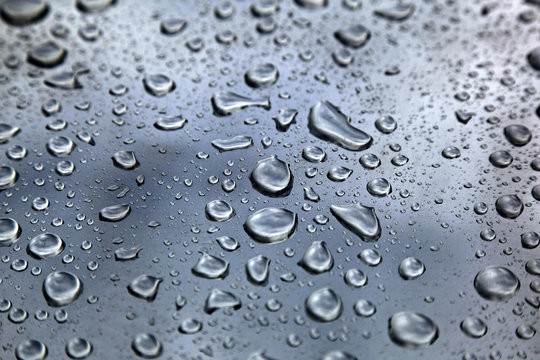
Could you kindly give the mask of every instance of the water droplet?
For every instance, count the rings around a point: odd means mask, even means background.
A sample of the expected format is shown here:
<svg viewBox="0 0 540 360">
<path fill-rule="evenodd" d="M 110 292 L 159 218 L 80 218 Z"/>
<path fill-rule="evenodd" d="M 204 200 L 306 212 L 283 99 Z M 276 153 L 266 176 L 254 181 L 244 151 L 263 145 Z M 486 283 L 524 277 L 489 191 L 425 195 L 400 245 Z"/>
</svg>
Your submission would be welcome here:
<svg viewBox="0 0 540 360">
<path fill-rule="evenodd" d="M 92 345 L 87 339 L 76 337 L 69 340 L 66 345 L 65 351 L 68 356 L 73 359 L 84 359 L 90 356 L 93 350 Z"/>
<path fill-rule="evenodd" d="M 229 262 L 208 254 L 204 253 L 200 258 L 197 263 L 192 269 L 192 273 L 197 276 L 209 279 L 225 278 L 228 274 Z"/>
<path fill-rule="evenodd" d="M 389 134 L 393 132 L 397 129 L 397 123 L 393 117 L 391 116 L 385 116 L 378 118 L 375 122 L 375 127 L 381 132 L 385 134 Z"/>
<path fill-rule="evenodd" d="M 505 168 L 512 164 L 513 160 L 513 157 L 508 151 L 500 150 L 492 153 L 489 158 L 490 163 L 494 166 L 498 168 Z"/>
<path fill-rule="evenodd" d="M 379 239 L 381 232 L 381 228 L 374 208 L 365 206 L 361 204 L 355 204 L 351 205 L 332 205 L 330 209 L 332 213 L 343 226 L 357 235 L 364 241 L 376 241 Z"/>
<path fill-rule="evenodd" d="M 104 221 L 115 222 L 120 221 L 127 217 L 131 213 L 131 209 L 130 205 L 126 204 L 121 204 L 117 205 L 114 205 L 106 207 L 100 210 L 99 215 L 100 220 Z"/>
<path fill-rule="evenodd" d="M 254 66 L 247 71 L 245 75 L 245 80 L 247 85 L 254 88 L 259 88 L 268 87 L 272 85 L 277 81 L 279 76 L 279 72 L 277 68 L 274 64 L 268 63 L 262 63 Z"/>
<path fill-rule="evenodd" d="M 504 128 L 504 134 L 507 139 L 512 145 L 520 147 L 525 145 L 529 143 L 532 138 L 532 134 L 530 130 L 526 126 L 518 124 L 514 124 L 508 126 Z"/>
<path fill-rule="evenodd" d="M 3 190 L 10 188 L 14 186 L 18 178 L 18 174 L 15 170 L 15 169 L 9 166 L 0 166 L 0 191 Z"/>
<path fill-rule="evenodd" d="M 403 21 L 410 17 L 414 13 L 415 9 L 415 5 L 411 3 L 400 3 L 393 6 L 387 8 L 374 10 L 374 14 L 378 16 L 389 20 L 398 21 Z"/>
<path fill-rule="evenodd" d="M 376 308 L 374 304 L 370 301 L 365 299 L 360 299 L 355 303 L 354 308 L 354 310 L 357 315 L 363 317 L 370 317 L 376 313 Z"/>
<path fill-rule="evenodd" d="M 488 329 L 486 324 L 480 319 L 476 317 L 470 316 L 461 321 L 460 327 L 464 334 L 472 338 L 481 338 L 486 334 Z"/>
<path fill-rule="evenodd" d="M 235 216 L 235 211 L 230 204 L 222 200 L 214 200 L 207 203 L 205 209 L 205 213 L 207 218 L 212 221 L 221 222 L 227 221 L 231 219 L 231 218 Z"/>
<path fill-rule="evenodd" d="M 503 217 L 509 219 L 515 219 L 523 212 L 524 206 L 520 198 L 516 195 L 504 195 L 499 197 L 496 201 L 496 209 L 499 214 Z"/>
<path fill-rule="evenodd" d="M 371 36 L 371 32 L 367 28 L 360 24 L 356 24 L 358 25 L 353 25 L 335 32 L 335 37 L 345 46 L 353 48 L 359 48 L 363 46 L 367 43 Z"/>
<path fill-rule="evenodd" d="M 221 309 L 230 308 L 237 310 L 241 307 L 241 301 L 237 296 L 230 292 L 217 289 L 213 289 L 206 300 L 204 311 L 209 314 Z"/>
<path fill-rule="evenodd" d="M 345 282 L 347 285 L 352 287 L 359 288 L 365 286 L 368 282 L 368 278 L 366 274 L 359 269 L 349 269 L 345 274 L 344 278 Z"/>
<path fill-rule="evenodd" d="M 140 357 L 148 359 L 156 358 L 160 356 L 162 352 L 162 345 L 160 341 L 152 334 L 146 333 L 141 333 L 134 338 L 132 342 L 132 348 L 135 353 Z"/>
<path fill-rule="evenodd" d="M 64 157 L 68 155 L 72 152 L 75 147 L 74 142 L 70 138 L 63 136 L 56 136 L 52 138 L 47 142 L 47 149 L 52 156 L 59 157 Z"/>
<path fill-rule="evenodd" d="M 423 262 L 416 258 L 412 257 L 408 257 L 403 260 L 400 264 L 398 270 L 399 274 L 403 279 L 407 280 L 411 280 L 416 278 L 422 275 L 425 271 L 425 266 Z"/>
<path fill-rule="evenodd" d="M 112 157 L 113 163 L 116 167 L 127 170 L 131 170 L 137 168 L 139 165 L 134 152 L 132 151 L 121 150 L 114 153 Z"/>
<path fill-rule="evenodd" d="M 64 242 L 58 235 L 50 233 L 43 233 L 33 238 L 29 243 L 27 249 L 28 253 L 35 258 L 39 259 L 43 259 L 56 256 L 60 254 L 63 250 L 65 246 Z"/>
<path fill-rule="evenodd" d="M 172 35 L 177 34 L 181 32 L 185 29 L 187 25 L 187 21 L 183 19 L 172 18 L 172 19 L 163 20 L 160 24 L 160 32 L 166 35 Z"/>
<path fill-rule="evenodd" d="M 342 300 L 331 288 L 322 288 L 310 294 L 305 303 L 306 311 L 314 320 L 322 322 L 330 322 L 339 318 L 343 310 Z"/>
<path fill-rule="evenodd" d="M 47 347 L 42 342 L 33 339 L 29 339 L 22 342 L 16 347 L 15 351 L 15 355 L 18 360 L 41 360 L 46 358 L 48 353 Z"/>
<path fill-rule="evenodd" d="M 257 99 L 244 96 L 231 92 L 218 92 L 213 95 L 211 100 L 212 104 L 214 110 L 217 115 L 229 115 L 235 112 L 244 108 L 254 106 L 258 107 L 262 107 L 268 110 L 271 106 L 269 98 L 263 98 Z"/>
<path fill-rule="evenodd" d="M 9 24 L 21 26 L 30 24 L 38 21 L 46 15 L 49 9 L 48 3 L 44 0 L 6 0 L 1 5 L 1 14 L 3 19 Z"/>
<path fill-rule="evenodd" d="M 75 275 L 69 272 L 61 271 L 55 271 L 57 272 L 50 273 L 43 282 L 43 291 L 45 298 L 50 306 L 57 307 L 64 306 L 70 304 L 76 300 L 82 292 L 83 287 L 79 278 Z"/>
<path fill-rule="evenodd" d="M 288 195 L 292 189 L 293 179 L 289 164 L 281 160 L 275 156 L 261 160 L 257 163 L 250 176 L 250 179 L 254 188 L 266 195 L 275 197 Z"/>
<path fill-rule="evenodd" d="M 381 178 L 376 178 L 369 181 L 366 187 L 368 192 L 372 195 L 376 197 L 383 197 L 388 195 L 392 192 L 392 188 L 390 184 L 387 179 Z"/>
<path fill-rule="evenodd" d="M 238 135 L 228 139 L 217 139 L 212 141 L 211 144 L 217 149 L 222 152 L 249 148 L 249 147 L 253 146 L 253 139 L 249 136 L 242 135 Z"/>
<path fill-rule="evenodd" d="M 237 240 L 229 236 L 223 236 L 216 239 L 216 240 L 223 250 L 228 251 L 233 251 L 239 248 L 240 246 Z"/>
<path fill-rule="evenodd" d="M 143 80 L 143 84 L 145 89 L 149 94 L 157 97 L 161 97 L 166 95 L 173 91 L 176 87 L 175 82 L 165 75 L 161 74 L 152 74 L 145 76 Z"/>
<path fill-rule="evenodd" d="M 342 182 L 349 178 L 352 174 L 353 170 L 343 166 L 335 166 L 330 169 L 327 175 L 330 180 L 336 182 Z"/>
<path fill-rule="evenodd" d="M 331 270 L 334 264 L 334 260 L 332 255 L 327 245 L 324 241 L 314 241 L 306 251 L 303 257 L 299 263 L 299 265 L 309 272 L 313 274 L 320 274 Z"/>
<path fill-rule="evenodd" d="M 21 231 L 22 231 L 17 221 L 13 219 L 9 218 L 0 218 L 0 246 L 8 246 L 16 242 L 19 238 Z"/>
<path fill-rule="evenodd" d="M 247 261 L 246 265 L 246 269 L 248 280 L 257 285 L 261 285 L 266 283 L 268 279 L 269 275 L 270 267 L 270 259 L 265 256 L 261 255 L 257 255 Z"/>
<path fill-rule="evenodd" d="M 2 144 L 7 142 L 20 131 L 20 128 L 8 124 L 2 123 L 0 123 L 0 144 Z"/>
<path fill-rule="evenodd" d="M 248 217 L 244 225 L 245 232 L 255 240 L 262 243 L 277 243 L 285 240 L 292 236 L 296 232 L 297 222 L 297 214 L 287 209 L 270 207 L 270 208 L 261 209 Z"/>
<path fill-rule="evenodd" d="M 454 146 L 449 146 L 445 148 L 444 148 L 442 152 L 443 157 L 447 158 L 448 159 L 455 159 L 460 157 L 461 155 L 460 149 Z"/>
<path fill-rule="evenodd" d="M 496 301 L 505 301 L 513 297 L 520 290 L 520 282 L 516 275 L 512 271 L 500 266 L 489 266 L 479 272 L 474 279 L 474 287 L 480 296 L 487 300 Z"/>
<path fill-rule="evenodd" d="M 154 124 L 155 127 L 160 130 L 167 131 L 171 131 L 175 130 L 182 129 L 187 122 L 187 119 L 185 118 L 181 115 L 176 115 L 174 116 L 160 117 Z"/>
<path fill-rule="evenodd" d="M 405 311 L 394 314 L 389 320 L 389 336 L 394 343 L 402 347 L 414 349 L 428 346 L 434 343 L 437 339 L 439 335 L 438 327 L 431 319 L 424 315 L 418 313 Z"/>
<path fill-rule="evenodd" d="M 321 139 L 338 145 L 348 150 L 357 151 L 368 148 L 372 142 L 371 136 L 361 130 L 354 127 L 350 124 L 350 118 L 342 112 L 338 107 L 327 101 L 320 101 L 310 109 L 308 120 L 308 127 L 311 134 Z"/>
<path fill-rule="evenodd" d="M 55 67 L 61 64 L 65 59 L 67 55 L 67 51 L 62 47 L 56 43 L 52 41 L 47 41 L 33 48 L 28 52 L 27 59 L 29 63 L 36 66 L 46 68 L 50 68 Z"/>
<path fill-rule="evenodd" d="M 130 293 L 134 296 L 139 298 L 144 299 L 150 302 L 154 300 L 157 295 L 159 286 L 164 279 L 144 274 L 137 277 L 130 282 L 127 288 Z"/>
<path fill-rule="evenodd" d="M 317 163 L 326 161 L 327 156 L 325 151 L 321 148 L 316 146 L 308 146 L 303 149 L 302 153 L 302 157 L 306 160 L 310 162 Z"/>
</svg>

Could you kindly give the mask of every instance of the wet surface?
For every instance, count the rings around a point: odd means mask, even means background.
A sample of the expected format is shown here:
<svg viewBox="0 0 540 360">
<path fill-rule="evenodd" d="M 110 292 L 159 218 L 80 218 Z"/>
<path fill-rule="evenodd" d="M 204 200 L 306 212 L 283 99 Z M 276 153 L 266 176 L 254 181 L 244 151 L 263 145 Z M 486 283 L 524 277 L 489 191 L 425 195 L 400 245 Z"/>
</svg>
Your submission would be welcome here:
<svg viewBox="0 0 540 360">
<path fill-rule="evenodd" d="M 137 0 L 0 0 L 0 97 L 2 105 L 0 133 L 0 359 L 291 359 L 540 359 L 539 319 L 540 297 L 539 153 L 540 7 L 533 1 L 460 1 L 400 3 L 370 0 L 141 1 Z"/>
</svg>

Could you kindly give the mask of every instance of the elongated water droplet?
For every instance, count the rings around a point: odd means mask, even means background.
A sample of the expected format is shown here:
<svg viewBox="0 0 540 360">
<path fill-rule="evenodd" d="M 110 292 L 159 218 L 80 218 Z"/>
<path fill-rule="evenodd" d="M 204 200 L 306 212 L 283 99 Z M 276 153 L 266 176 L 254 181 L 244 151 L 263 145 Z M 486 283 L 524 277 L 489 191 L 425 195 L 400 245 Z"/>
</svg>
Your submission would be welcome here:
<svg viewBox="0 0 540 360">
<path fill-rule="evenodd" d="M 165 75 L 161 74 L 151 74 L 143 77 L 143 84 L 145 89 L 149 94 L 157 97 L 161 97 L 166 95 L 173 91 L 176 87 L 175 82 Z"/>
<path fill-rule="evenodd" d="M 356 24 L 358 25 L 353 25 L 335 32 L 335 37 L 345 46 L 352 48 L 359 48 L 363 46 L 367 43 L 371 36 L 371 32 L 364 26 L 360 24 Z"/>
<path fill-rule="evenodd" d="M 253 106 L 262 107 L 266 109 L 270 109 L 270 102 L 269 98 L 263 98 L 259 99 L 246 97 L 232 92 L 217 92 L 212 96 L 211 100 L 214 111 L 217 115 L 229 115 L 239 110 L 244 108 Z"/>
<path fill-rule="evenodd" d="M 21 231 L 22 231 L 17 221 L 13 219 L 9 218 L 0 218 L 0 246 L 8 246 L 16 242 L 19 238 Z"/>
<path fill-rule="evenodd" d="M 131 170 L 137 168 L 139 165 L 134 152 L 132 151 L 121 150 L 114 153 L 112 157 L 113 163 L 116 167 L 127 170 Z"/>
<path fill-rule="evenodd" d="M 207 218 L 212 221 L 221 222 L 229 220 L 235 215 L 235 211 L 230 204 L 222 200 L 213 200 L 208 203 L 205 208 L 205 213 Z"/>
<path fill-rule="evenodd" d="M 378 16 L 389 20 L 398 21 L 403 21 L 410 17 L 414 13 L 415 5 L 411 3 L 399 3 L 399 4 L 389 7 L 381 9 L 375 10 L 374 14 Z"/>
<path fill-rule="evenodd" d="M 372 137 L 363 131 L 353 127 L 350 123 L 350 118 L 342 112 L 338 107 L 327 101 L 320 101 L 310 109 L 308 120 L 308 127 L 311 134 L 321 139 L 338 145 L 346 149 L 356 151 L 362 150 L 368 148 L 372 142 Z"/>
<path fill-rule="evenodd" d="M 249 147 L 253 146 L 253 140 L 250 136 L 238 135 L 228 139 L 217 139 L 212 141 L 211 143 L 214 147 L 220 151 L 229 151 L 249 148 Z"/>
<path fill-rule="evenodd" d="M 272 85 L 278 80 L 279 74 L 277 67 L 273 64 L 269 63 L 262 63 L 254 66 L 247 71 L 245 75 L 245 80 L 247 85 L 254 88 L 258 88 L 267 87 Z"/>
<path fill-rule="evenodd" d="M 171 131 L 175 130 L 182 129 L 187 122 L 187 119 L 181 115 L 176 115 L 174 116 L 160 117 L 154 124 L 155 127 L 160 130 L 167 131 Z"/>
<path fill-rule="evenodd" d="M 120 221 L 127 217 L 131 213 L 131 209 L 130 205 L 126 204 L 120 204 L 118 205 L 114 205 L 101 209 L 99 213 L 100 220 L 104 221 L 115 222 Z"/>
</svg>

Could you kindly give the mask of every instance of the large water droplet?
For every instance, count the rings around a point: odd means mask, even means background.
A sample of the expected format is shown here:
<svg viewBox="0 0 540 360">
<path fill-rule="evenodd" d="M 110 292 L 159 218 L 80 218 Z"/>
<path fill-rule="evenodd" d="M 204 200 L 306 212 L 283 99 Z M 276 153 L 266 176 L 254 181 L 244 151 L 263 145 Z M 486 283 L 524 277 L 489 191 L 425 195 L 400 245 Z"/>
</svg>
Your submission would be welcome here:
<svg viewBox="0 0 540 360">
<path fill-rule="evenodd" d="M 389 20 L 398 21 L 403 21 L 410 17 L 414 13 L 415 9 L 415 5 L 411 3 L 400 3 L 393 6 L 381 9 L 375 10 L 374 14 L 378 16 Z"/>
<path fill-rule="evenodd" d="M 74 142 L 70 138 L 63 136 L 56 136 L 52 138 L 47 142 L 47 149 L 51 155 L 58 157 L 64 157 L 70 154 L 73 150 L 75 146 Z"/>
<path fill-rule="evenodd" d="M 69 272 L 62 271 L 58 271 L 49 274 L 43 282 L 43 291 L 45 298 L 50 306 L 58 307 L 70 304 L 76 300 L 82 292 L 83 287 L 79 278 L 75 275 Z"/>
<path fill-rule="evenodd" d="M 225 278 L 227 276 L 229 267 L 229 262 L 226 261 L 214 256 L 204 253 L 200 258 L 197 263 L 192 269 L 192 273 L 197 276 L 209 279 Z"/>
<path fill-rule="evenodd" d="M 332 205 L 330 209 L 332 213 L 343 226 L 357 235 L 364 241 L 376 241 L 379 239 L 381 232 L 379 221 L 374 208 L 365 206 L 361 204 L 355 204 L 351 205 Z"/>
<path fill-rule="evenodd" d="M 3 19 L 9 24 L 21 26 L 33 23 L 43 18 L 47 14 L 49 7 L 45 0 L 5 0 L 1 5 L 1 14 Z"/>
<path fill-rule="evenodd" d="M 62 252 L 65 246 L 64 242 L 58 235 L 50 233 L 43 233 L 33 238 L 28 245 L 27 250 L 30 255 L 38 259 L 42 259 L 56 256 Z"/>
<path fill-rule="evenodd" d="M 527 144 L 531 141 L 532 137 L 532 133 L 526 126 L 518 124 L 514 124 L 508 126 L 504 128 L 504 134 L 508 141 L 515 146 L 521 147 Z"/>
<path fill-rule="evenodd" d="M 334 261 L 333 257 L 327 245 L 324 241 L 314 241 L 306 251 L 304 255 L 299 264 L 301 266 L 307 271 L 314 274 L 320 274 L 324 272 L 330 271 L 333 267 Z"/>
<path fill-rule="evenodd" d="M 255 189 L 268 196 L 285 196 L 289 194 L 292 188 L 293 180 L 293 176 L 291 172 L 289 164 L 281 160 L 275 156 L 261 160 L 257 163 L 250 176 L 251 182 Z"/>
<path fill-rule="evenodd" d="M 469 316 L 461 322 L 460 327 L 464 334 L 470 337 L 475 338 L 481 338 L 486 334 L 488 329 L 486 324 L 480 319 L 472 316 Z"/>
<path fill-rule="evenodd" d="M 4 190 L 10 188 L 14 186 L 18 178 L 18 174 L 15 170 L 15 169 L 9 166 L 0 166 L 0 190 Z"/>
<path fill-rule="evenodd" d="M 27 59 L 29 63 L 36 66 L 46 68 L 50 68 L 55 67 L 59 65 L 65 60 L 67 53 L 65 49 L 56 43 L 52 41 L 48 41 L 33 48 L 28 52 Z"/>
<path fill-rule="evenodd" d="M 152 334 L 146 333 L 141 333 L 134 338 L 132 342 L 132 348 L 135 353 L 139 356 L 143 358 L 150 359 L 156 358 L 160 356 L 162 352 L 162 345 L 160 341 Z"/>
<path fill-rule="evenodd" d="M 128 290 L 133 296 L 144 299 L 148 301 L 153 301 L 157 295 L 159 286 L 164 279 L 144 274 L 137 277 L 130 282 L 128 286 Z"/>
<path fill-rule="evenodd" d="M 362 150 L 368 148 L 372 142 L 372 137 L 363 131 L 353 127 L 350 123 L 350 118 L 342 112 L 338 107 L 327 101 L 320 101 L 310 109 L 308 120 L 308 128 L 313 135 L 323 140 L 334 143 L 346 149 L 356 151 Z"/>
<path fill-rule="evenodd" d="M 246 265 L 246 269 L 248 280 L 255 284 L 260 285 L 265 284 L 268 280 L 270 268 L 270 259 L 265 256 L 261 255 L 257 255 L 247 261 Z"/>
<path fill-rule="evenodd" d="M 343 310 L 342 300 L 331 288 L 322 288 L 310 294 L 305 303 L 306 311 L 314 320 L 322 322 L 330 322 L 336 320 L 341 314 Z"/>
<path fill-rule="evenodd" d="M 135 169 L 139 164 L 133 151 L 120 150 L 113 154 L 112 159 L 115 166 L 122 169 L 129 170 Z"/>
<path fill-rule="evenodd" d="M 408 257 L 403 260 L 400 264 L 398 270 L 399 274 L 403 279 L 407 280 L 411 280 L 416 278 L 422 275 L 425 271 L 425 266 L 423 262 L 416 258 L 412 257 Z"/>
<path fill-rule="evenodd" d="M 496 209 L 499 214 L 503 217 L 509 219 L 515 219 L 523 212 L 524 206 L 520 198 L 516 195 L 504 195 L 499 197 L 496 201 Z"/>
<path fill-rule="evenodd" d="M 428 346 L 434 343 L 437 339 L 439 335 L 438 327 L 431 319 L 424 315 L 418 313 L 405 311 L 394 314 L 389 320 L 389 336 L 394 343 L 405 348 L 418 348 Z"/>
<path fill-rule="evenodd" d="M 270 208 L 261 209 L 248 217 L 244 225 L 245 231 L 255 240 L 262 243 L 277 243 L 285 240 L 292 236 L 295 233 L 297 225 L 297 214 L 287 209 L 270 207 Z"/>
<path fill-rule="evenodd" d="M 177 130 L 183 128 L 186 123 L 187 123 L 187 119 L 181 115 L 176 115 L 174 116 L 160 117 L 154 124 L 155 127 L 160 130 L 166 131 L 170 131 Z"/>
<path fill-rule="evenodd" d="M 206 300 L 204 311 L 209 314 L 221 309 L 227 308 L 231 308 L 235 310 L 239 309 L 241 306 L 241 302 L 239 298 L 231 292 L 225 291 L 218 289 L 213 289 Z"/>
<path fill-rule="evenodd" d="M 205 213 L 207 218 L 212 221 L 221 222 L 226 221 L 230 219 L 235 215 L 235 211 L 230 204 L 222 200 L 213 200 L 208 203 L 205 208 Z"/>
<path fill-rule="evenodd" d="M 520 290 L 520 281 L 514 273 L 508 269 L 500 266 L 489 266 L 478 273 L 474 280 L 474 287 L 480 296 L 487 300 L 496 301 L 505 301 L 513 297 Z"/>
<path fill-rule="evenodd" d="M 29 340 L 25 340 L 18 345 L 15 350 L 15 356 L 17 360 L 41 360 L 47 358 L 48 351 L 47 347 L 41 342 L 37 340 L 31 339 L 27 339 Z"/>
<path fill-rule="evenodd" d="M 9 218 L 0 218 L 0 246 L 8 246 L 12 244 L 18 240 L 21 232 L 22 231 L 17 221 L 13 219 Z"/>
</svg>

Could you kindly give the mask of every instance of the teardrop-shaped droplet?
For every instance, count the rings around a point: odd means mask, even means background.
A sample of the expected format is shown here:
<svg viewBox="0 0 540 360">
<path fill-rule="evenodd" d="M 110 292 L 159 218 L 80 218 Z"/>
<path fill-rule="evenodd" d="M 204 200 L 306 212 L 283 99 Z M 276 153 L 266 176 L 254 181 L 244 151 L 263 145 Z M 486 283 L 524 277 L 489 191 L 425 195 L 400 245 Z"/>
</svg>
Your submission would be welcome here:
<svg viewBox="0 0 540 360">
<path fill-rule="evenodd" d="M 60 254 L 63 250 L 65 246 L 64 242 L 58 235 L 50 233 L 43 233 L 33 238 L 29 243 L 27 249 L 28 253 L 35 258 L 39 259 L 43 259 L 56 256 Z"/>
<path fill-rule="evenodd" d="M 270 259 L 262 255 L 258 255 L 248 260 L 246 264 L 246 269 L 248 280 L 255 284 L 260 285 L 264 284 L 268 280 L 270 268 Z"/>
<path fill-rule="evenodd" d="M 131 213 L 131 208 L 129 204 L 121 204 L 117 205 L 114 205 L 101 209 L 99 213 L 100 220 L 104 221 L 115 222 L 120 221 L 127 217 Z"/>
<path fill-rule="evenodd" d="M 520 288 L 520 282 L 517 276 L 513 272 L 506 268 L 499 266 L 489 266 L 478 273 L 474 280 L 474 287 L 480 296 L 487 300 L 496 301 L 505 301 L 516 295 Z"/>
<path fill-rule="evenodd" d="M 270 101 L 268 97 L 259 99 L 246 97 L 232 92 L 224 91 L 226 92 L 218 92 L 213 95 L 211 99 L 212 104 L 214 111 L 217 115 L 228 115 L 233 113 L 239 110 L 244 108 L 253 106 L 262 107 L 266 109 L 270 109 Z"/>
<path fill-rule="evenodd" d="M 327 245 L 324 241 L 314 241 L 306 251 L 303 257 L 299 263 L 299 265 L 309 272 L 313 274 L 320 274 L 331 270 L 334 264 L 334 260 L 330 250 Z"/>
<path fill-rule="evenodd" d="M 136 246 L 129 248 L 123 248 L 125 247 L 120 248 L 115 251 L 115 260 L 120 261 L 124 261 L 133 260 L 137 258 L 139 253 L 142 249 L 143 247 L 139 245 L 140 246 Z"/>
<path fill-rule="evenodd" d="M 47 276 L 43 283 L 43 292 L 47 303 L 51 306 L 58 307 L 70 304 L 76 300 L 82 292 L 83 287 L 81 281 L 77 276 L 69 272 L 61 271 L 56 271 Z"/>
<path fill-rule="evenodd" d="M 426 316 L 418 313 L 407 311 L 395 313 L 389 320 L 389 335 L 391 340 L 396 344 L 403 347 L 414 349 L 428 346 L 432 344 L 438 339 L 439 331 L 435 322 Z"/>
<path fill-rule="evenodd" d="M 208 279 L 212 279 L 225 278 L 228 274 L 229 262 L 217 257 L 204 253 L 200 258 L 197 263 L 192 269 L 192 273 L 197 276 Z"/>
<path fill-rule="evenodd" d="M 336 320 L 341 314 L 343 310 L 342 300 L 331 288 L 322 288 L 310 294 L 305 303 L 306 311 L 314 320 L 322 322 L 330 322 Z"/>
<path fill-rule="evenodd" d="M 350 118 L 346 115 L 337 107 L 328 101 L 320 101 L 310 109 L 308 120 L 308 127 L 311 134 L 321 139 L 338 145 L 348 150 L 357 151 L 368 148 L 372 142 L 371 136 L 361 130 L 354 127 L 350 124 Z"/>
<path fill-rule="evenodd" d="M 134 296 L 149 301 L 153 301 L 157 295 L 159 286 L 164 279 L 144 274 L 137 277 L 130 282 L 128 286 L 128 291 Z"/>
<path fill-rule="evenodd" d="M 221 222 L 230 220 L 235 215 L 235 211 L 230 204 L 222 200 L 214 200 L 207 203 L 205 209 L 205 213 L 207 218 L 212 221 Z"/>
<path fill-rule="evenodd" d="M 364 241 L 376 241 L 379 239 L 381 232 L 380 224 L 374 208 L 368 207 L 361 204 L 355 204 L 351 205 L 332 205 L 330 209 L 332 213 L 343 226 L 357 235 Z"/>
<path fill-rule="evenodd" d="M 287 209 L 270 207 L 270 208 L 261 209 L 248 217 L 244 225 L 245 232 L 255 240 L 262 243 L 277 243 L 285 240 L 292 236 L 296 232 L 297 222 L 297 214 Z"/>
<path fill-rule="evenodd" d="M 237 296 L 230 292 L 217 289 L 213 289 L 206 300 L 204 311 L 209 314 L 221 309 L 230 308 L 237 310 L 241 307 L 241 300 Z"/>
<path fill-rule="evenodd" d="M 235 238 L 228 236 L 221 236 L 216 239 L 216 240 L 222 249 L 226 251 L 233 251 L 239 248 L 240 247 L 239 243 Z"/>
<path fill-rule="evenodd" d="M 250 176 L 253 187 L 262 193 L 268 196 L 285 196 L 289 194 L 292 188 L 293 180 L 293 176 L 289 164 L 281 160 L 275 156 L 261 160 L 257 163 Z"/>
</svg>

